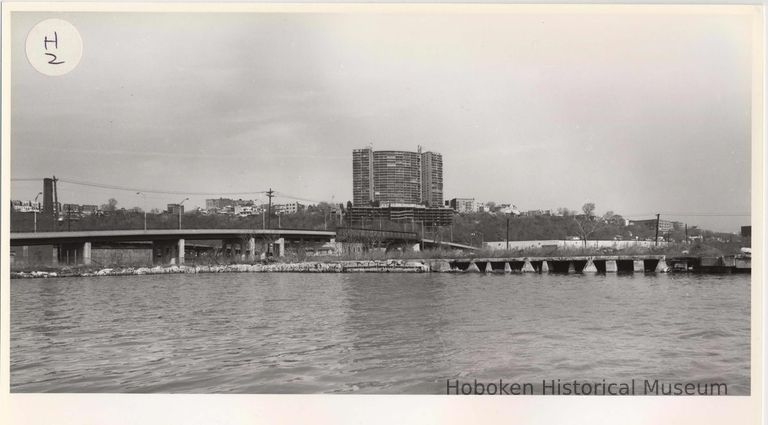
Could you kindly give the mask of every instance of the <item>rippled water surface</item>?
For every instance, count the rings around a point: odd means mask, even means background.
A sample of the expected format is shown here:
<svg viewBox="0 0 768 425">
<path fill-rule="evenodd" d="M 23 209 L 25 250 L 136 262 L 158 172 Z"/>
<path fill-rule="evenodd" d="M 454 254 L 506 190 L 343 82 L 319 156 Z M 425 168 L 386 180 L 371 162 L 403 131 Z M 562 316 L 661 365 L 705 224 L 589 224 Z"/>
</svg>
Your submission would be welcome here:
<svg viewBox="0 0 768 425">
<path fill-rule="evenodd" d="M 344 393 L 350 392 L 445 394 L 447 379 L 540 382 L 544 379 L 612 380 L 657 379 L 666 381 L 727 383 L 729 394 L 749 394 L 750 276 L 638 275 L 596 275 L 352 274 L 251 274 L 247 273 L 11 280 L 11 391 L 21 392 Z"/>
</svg>

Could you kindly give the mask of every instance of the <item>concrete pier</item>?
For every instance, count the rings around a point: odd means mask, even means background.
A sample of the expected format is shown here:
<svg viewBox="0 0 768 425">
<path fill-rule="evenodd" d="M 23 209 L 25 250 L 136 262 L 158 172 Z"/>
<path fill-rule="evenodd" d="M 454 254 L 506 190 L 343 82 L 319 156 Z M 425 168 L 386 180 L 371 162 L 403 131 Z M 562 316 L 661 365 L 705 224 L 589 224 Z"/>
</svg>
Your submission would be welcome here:
<svg viewBox="0 0 768 425">
<path fill-rule="evenodd" d="M 573 261 L 569 261 L 568 264 L 568 271 L 567 273 L 571 274 L 576 273 L 575 264 Z"/>
<path fill-rule="evenodd" d="M 504 273 L 508 274 L 512 272 L 512 269 L 510 264 L 508 263 L 510 262 L 505 262 L 504 265 Z"/>
<path fill-rule="evenodd" d="M 528 273 L 535 272 L 535 270 L 529 259 L 526 259 L 521 271 L 524 273 Z"/>
<path fill-rule="evenodd" d="M 659 260 L 655 269 L 655 272 L 659 273 L 663 273 L 668 271 L 668 266 L 667 266 L 665 258 L 663 258 Z"/>
<path fill-rule="evenodd" d="M 549 268 L 548 264 L 546 260 L 542 261 L 541 269 L 541 273 L 549 273 Z"/>
<path fill-rule="evenodd" d="M 492 264 L 490 261 L 486 263 L 485 269 L 485 273 L 492 273 L 493 271 Z"/>
<path fill-rule="evenodd" d="M 605 269 L 606 273 L 614 273 L 618 271 L 618 268 L 616 260 L 606 260 L 605 263 Z"/>
<path fill-rule="evenodd" d="M 471 261 L 466 271 L 469 272 L 475 272 L 479 273 L 480 271 L 476 263 Z"/>
<path fill-rule="evenodd" d="M 644 272 L 645 270 L 644 261 L 642 260 L 634 260 L 633 263 L 633 271 L 636 272 Z"/>
<path fill-rule="evenodd" d="M 586 264 L 582 271 L 584 273 L 597 273 L 598 271 L 592 259 L 589 259 Z"/>
</svg>

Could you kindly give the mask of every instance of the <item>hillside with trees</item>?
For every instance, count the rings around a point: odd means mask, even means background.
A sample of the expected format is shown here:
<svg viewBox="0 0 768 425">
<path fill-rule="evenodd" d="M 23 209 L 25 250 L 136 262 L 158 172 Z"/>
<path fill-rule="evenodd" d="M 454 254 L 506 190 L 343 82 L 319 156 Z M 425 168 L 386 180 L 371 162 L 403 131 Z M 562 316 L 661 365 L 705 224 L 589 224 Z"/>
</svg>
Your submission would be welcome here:
<svg viewBox="0 0 768 425">
<path fill-rule="evenodd" d="M 420 223 L 407 221 L 370 220 L 363 224 L 366 228 L 415 232 L 428 238 L 479 246 L 488 241 L 505 241 L 507 236 L 507 221 L 509 225 L 509 241 L 527 240 L 602 239 L 647 239 L 655 237 L 655 229 L 644 226 L 626 225 L 623 217 L 610 211 L 601 216 L 595 215 L 595 205 L 587 202 L 579 213 L 561 207 L 558 215 L 517 216 L 491 212 L 479 212 L 454 215 L 454 222 L 451 226 L 422 228 Z M 240 228 L 253 229 L 272 228 L 326 230 L 334 231 L 338 226 L 348 226 L 340 207 L 325 203 L 309 206 L 294 214 L 272 215 L 268 225 L 265 215 L 241 216 L 222 214 L 208 214 L 198 211 L 183 213 L 182 228 Z M 37 213 L 37 231 L 115 230 L 144 229 L 144 212 L 137 207 L 129 210 L 116 208 L 116 202 L 112 198 L 98 214 L 78 217 L 64 215 L 54 224 L 52 217 Z M 177 229 L 179 224 L 178 215 L 154 211 L 146 214 L 147 229 Z M 11 211 L 11 232 L 32 232 L 35 226 L 33 213 Z M 716 240 L 726 242 L 738 237 L 732 234 L 712 232 L 691 227 L 688 234 L 706 240 Z M 659 234 L 666 240 L 685 241 L 684 229 Z M 358 222 L 353 227 L 361 227 Z"/>
</svg>

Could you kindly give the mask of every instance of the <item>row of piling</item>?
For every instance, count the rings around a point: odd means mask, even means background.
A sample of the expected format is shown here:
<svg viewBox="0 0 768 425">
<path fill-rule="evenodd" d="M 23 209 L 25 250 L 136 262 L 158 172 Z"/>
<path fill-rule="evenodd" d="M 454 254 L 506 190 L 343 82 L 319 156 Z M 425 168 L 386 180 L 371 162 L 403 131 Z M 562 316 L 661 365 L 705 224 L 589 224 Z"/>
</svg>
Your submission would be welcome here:
<svg viewBox="0 0 768 425">
<path fill-rule="evenodd" d="M 515 272 L 526 273 L 603 273 L 632 272 L 636 273 L 653 272 L 664 273 L 671 270 L 666 263 L 665 258 L 637 259 L 622 260 L 618 259 L 596 259 L 590 258 L 579 260 L 572 260 L 534 259 L 527 258 L 507 261 L 490 259 L 486 260 L 452 260 L 447 262 L 451 271 L 460 272 L 511 273 Z"/>
</svg>

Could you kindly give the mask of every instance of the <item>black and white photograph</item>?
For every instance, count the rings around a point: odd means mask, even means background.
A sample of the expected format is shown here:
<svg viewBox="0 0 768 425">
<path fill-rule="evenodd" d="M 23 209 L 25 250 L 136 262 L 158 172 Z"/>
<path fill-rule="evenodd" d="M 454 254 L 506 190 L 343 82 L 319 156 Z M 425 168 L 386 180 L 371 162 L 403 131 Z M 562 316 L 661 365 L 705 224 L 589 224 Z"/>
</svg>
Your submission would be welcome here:
<svg viewBox="0 0 768 425">
<path fill-rule="evenodd" d="M 5 196 L 4 308 L 9 308 L 9 390 L 11 395 L 32 393 L 417 395 L 466 396 L 601 396 L 700 396 L 729 398 L 762 394 L 752 373 L 755 366 L 753 286 L 762 284 L 752 272 L 760 248 L 763 217 L 755 215 L 755 199 L 762 201 L 762 187 L 753 188 L 762 117 L 755 114 L 757 61 L 760 6 L 533 7 L 452 5 L 368 5 L 239 9 L 12 10 L 4 15 L 6 128 L 4 132 Z"/>
</svg>

